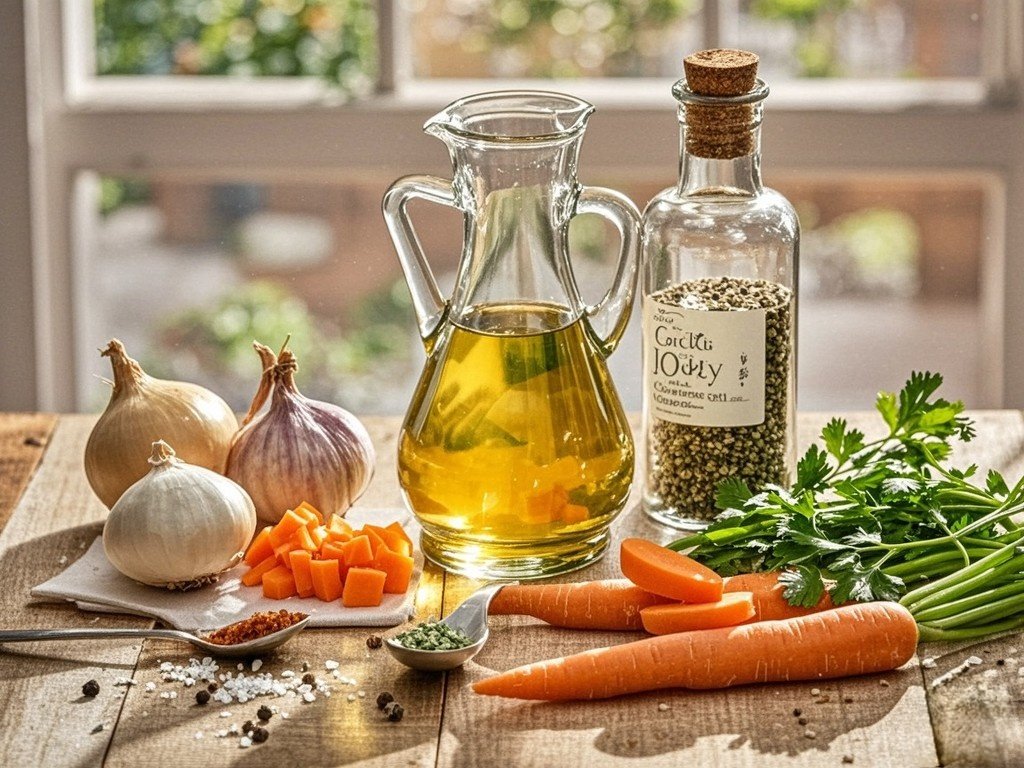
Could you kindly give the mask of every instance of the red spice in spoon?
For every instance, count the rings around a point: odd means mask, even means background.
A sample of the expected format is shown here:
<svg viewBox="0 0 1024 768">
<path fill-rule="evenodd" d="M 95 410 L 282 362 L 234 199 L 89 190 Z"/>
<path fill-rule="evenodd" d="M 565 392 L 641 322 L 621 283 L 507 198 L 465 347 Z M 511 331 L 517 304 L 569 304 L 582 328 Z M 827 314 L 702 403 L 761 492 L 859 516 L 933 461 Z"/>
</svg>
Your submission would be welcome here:
<svg viewBox="0 0 1024 768">
<path fill-rule="evenodd" d="M 306 618 L 307 614 L 281 610 L 276 612 L 258 612 L 245 619 L 216 630 L 206 635 L 205 639 L 212 643 L 223 645 L 234 645 L 258 639 L 291 626 Z"/>
</svg>

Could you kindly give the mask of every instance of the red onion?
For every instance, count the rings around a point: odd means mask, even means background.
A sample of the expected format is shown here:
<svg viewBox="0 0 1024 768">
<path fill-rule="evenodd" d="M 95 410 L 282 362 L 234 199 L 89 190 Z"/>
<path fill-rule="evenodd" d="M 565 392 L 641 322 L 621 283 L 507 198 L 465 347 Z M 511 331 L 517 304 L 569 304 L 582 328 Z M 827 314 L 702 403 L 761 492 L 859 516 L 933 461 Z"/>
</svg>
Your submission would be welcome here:
<svg viewBox="0 0 1024 768">
<path fill-rule="evenodd" d="M 259 387 L 241 428 L 235 436 L 227 461 L 226 475 L 244 488 L 254 501 L 259 518 L 270 523 L 277 522 L 286 511 L 306 500 L 328 517 L 332 513 L 342 515 L 366 489 L 373 474 L 375 452 L 367 430 L 357 418 L 339 406 L 306 398 L 297 389 L 293 378 L 298 364 L 286 345 L 278 357 L 265 345 L 253 342 L 264 368 Z M 257 416 L 269 396 L 270 404 L 266 412 Z"/>
</svg>

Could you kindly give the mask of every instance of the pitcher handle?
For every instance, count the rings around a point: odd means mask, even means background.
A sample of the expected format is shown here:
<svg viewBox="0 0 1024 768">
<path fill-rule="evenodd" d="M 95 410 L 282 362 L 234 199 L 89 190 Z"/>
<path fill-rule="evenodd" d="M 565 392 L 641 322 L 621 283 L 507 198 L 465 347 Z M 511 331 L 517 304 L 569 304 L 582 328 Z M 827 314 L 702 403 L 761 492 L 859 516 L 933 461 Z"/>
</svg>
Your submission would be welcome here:
<svg viewBox="0 0 1024 768">
<path fill-rule="evenodd" d="M 412 299 L 421 337 L 426 341 L 435 333 L 443 319 L 449 303 L 443 298 L 407 211 L 407 201 L 417 198 L 444 205 L 457 207 L 451 181 L 428 175 L 413 175 L 398 179 L 386 192 L 382 205 L 385 221 L 399 258 Z"/>
<path fill-rule="evenodd" d="M 612 285 L 602 299 L 595 305 L 586 307 L 586 316 L 602 352 L 606 357 L 612 353 L 618 344 L 628 324 L 635 295 L 641 242 L 641 215 L 634 203 L 624 195 L 608 188 L 584 186 L 580 191 L 574 214 L 589 213 L 597 214 L 607 219 L 616 227 L 621 239 L 621 245 L 618 264 Z"/>
</svg>

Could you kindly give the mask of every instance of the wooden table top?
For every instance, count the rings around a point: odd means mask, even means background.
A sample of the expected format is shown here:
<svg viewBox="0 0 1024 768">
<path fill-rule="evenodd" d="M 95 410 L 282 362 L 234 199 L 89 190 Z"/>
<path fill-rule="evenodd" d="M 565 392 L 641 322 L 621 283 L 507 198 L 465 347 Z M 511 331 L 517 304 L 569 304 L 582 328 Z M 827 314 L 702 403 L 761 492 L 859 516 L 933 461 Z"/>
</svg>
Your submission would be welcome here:
<svg viewBox="0 0 1024 768">
<path fill-rule="evenodd" d="M 416 673 L 399 666 L 384 650 L 367 650 L 368 629 L 309 630 L 265 662 L 262 672 L 299 669 L 303 661 L 323 676 L 325 659 L 336 659 L 355 687 L 333 682 L 335 695 L 307 704 L 289 704 L 289 719 L 273 718 L 267 743 L 241 750 L 237 738 L 216 738 L 216 731 L 252 718 L 261 700 L 244 704 L 196 706 L 189 689 L 160 681 L 159 661 L 186 662 L 189 649 L 164 641 L 106 641 L 9 645 L 0 655 L 0 766 L 300 765 L 419 766 L 612 766 L 643 760 L 644 766 L 863 766 L 929 768 L 936 766 L 1024 766 L 1024 664 L 1024 636 L 1012 635 L 978 643 L 922 646 L 917 660 L 892 673 L 845 680 L 738 688 L 719 692 L 669 691 L 592 703 L 534 704 L 476 696 L 466 686 L 475 679 L 519 664 L 625 640 L 628 634 L 560 630 L 520 617 L 494 617 L 490 644 L 471 664 L 448 675 Z M 106 510 L 90 492 L 82 468 L 82 454 L 93 416 L 0 415 L 0 624 L 3 628 L 148 627 L 153 623 L 138 617 L 83 613 L 71 606 L 30 602 L 29 589 L 67 567 L 99 533 Z M 1024 472 L 1024 417 L 1016 412 L 975 412 L 980 436 L 957 453 L 957 461 L 999 469 L 1015 477 Z M 394 467 L 396 419 L 367 419 L 380 456 L 375 479 L 361 506 L 401 505 Z M 446 613 L 476 584 L 428 564 L 417 595 L 418 619 Z M 632 503 L 616 522 L 616 535 L 635 534 L 668 541 L 672 534 L 652 526 Z M 386 689 L 406 706 L 402 723 L 385 723 L 373 702 Z M 984 662 L 944 685 L 932 686 L 935 679 L 975 654 Z M 614 550 L 599 563 L 569 579 L 617 575 Z M 824 421 L 820 416 L 801 414 L 801 436 L 805 445 Z M 869 432 L 877 431 L 876 416 L 857 413 L 848 417 Z M 94 677 L 102 688 L 95 700 L 81 696 L 81 685 Z M 158 694 L 173 689 L 181 694 L 175 700 Z M 347 699 L 359 689 L 366 698 Z"/>
</svg>

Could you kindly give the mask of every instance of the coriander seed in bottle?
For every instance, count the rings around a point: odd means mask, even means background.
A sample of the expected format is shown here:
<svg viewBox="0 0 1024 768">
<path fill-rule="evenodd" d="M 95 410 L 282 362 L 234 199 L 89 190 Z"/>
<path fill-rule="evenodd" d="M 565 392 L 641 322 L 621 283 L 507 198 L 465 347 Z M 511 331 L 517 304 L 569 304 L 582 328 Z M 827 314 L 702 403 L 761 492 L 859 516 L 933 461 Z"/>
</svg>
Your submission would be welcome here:
<svg viewBox="0 0 1024 768">
<path fill-rule="evenodd" d="M 700 529 L 716 516 L 716 491 L 721 481 L 735 477 L 756 490 L 767 484 L 787 484 L 795 457 L 796 289 L 799 225 L 793 206 L 780 194 L 762 186 L 760 174 L 760 121 L 768 88 L 757 76 L 757 55 L 738 50 L 710 50 L 693 54 L 684 60 L 685 78 L 673 86 L 682 133 L 679 184 L 660 193 L 649 204 L 643 216 L 643 312 L 645 469 L 643 507 L 658 522 L 682 529 Z"/>
</svg>

